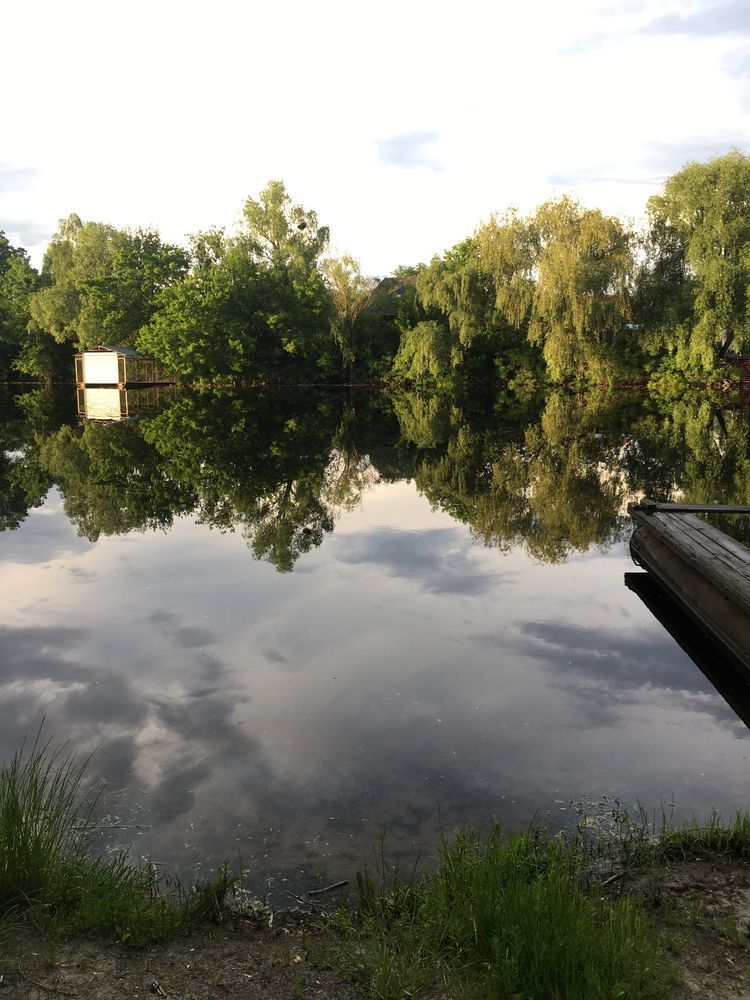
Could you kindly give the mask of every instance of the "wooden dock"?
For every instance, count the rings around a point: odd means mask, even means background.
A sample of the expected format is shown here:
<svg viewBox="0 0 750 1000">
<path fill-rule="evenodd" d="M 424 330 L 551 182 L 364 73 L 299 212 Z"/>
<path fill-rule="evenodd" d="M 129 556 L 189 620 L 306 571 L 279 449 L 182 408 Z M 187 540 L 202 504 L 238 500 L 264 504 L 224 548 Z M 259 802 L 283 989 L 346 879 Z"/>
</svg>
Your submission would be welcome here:
<svg viewBox="0 0 750 1000">
<path fill-rule="evenodd" d="M 750 550 L 721 531 L 697 517 L 696 513 L 735 513 L 750 514 L 750 506 L 734 505 L 705 506 L 685 504 L 660 504 L 644 501 L 628 507 L 636 527 L 630 542 L 631 553 L 636 563 L 646 569 L 719 647 L 733 666 L 746 680 L 750 681 Z"/>
<path fill-rule="evenodd" d="M 719 645 L 712 641 L 703 628 L 673 599 L 649 572 L 625 572 L 624 577 L 625 586 L 640 598 L 642 602 L 696 665 L 740 720 L 750 729 L 750 684 L 740 675 Z"/>
</svg>

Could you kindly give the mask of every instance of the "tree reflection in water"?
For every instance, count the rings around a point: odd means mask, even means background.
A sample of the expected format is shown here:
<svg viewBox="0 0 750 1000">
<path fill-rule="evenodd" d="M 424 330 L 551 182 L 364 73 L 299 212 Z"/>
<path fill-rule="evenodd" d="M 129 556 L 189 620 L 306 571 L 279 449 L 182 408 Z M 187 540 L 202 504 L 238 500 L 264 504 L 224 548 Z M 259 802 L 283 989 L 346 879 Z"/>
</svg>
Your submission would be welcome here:
<svg viewBox="0 0 750 1000">
<path fill-rule="evenodd" d="M 747 502 L 750 497 L 750 431 L 747 411 L 699 398 L 666 404 L 652 399 L 611 394 L 581 396 L 557 393 L 532 404 L 502 399 L 479 400 L 417 393 L 368 394 L 268 391 L 241 394 L 186 392 L 171 394 L 141 418 L 117 422 L 75 421 L 73 405 L 41 390 L 2 399 L 3 456 L 0 468 L 0 528 L 14 529 L 55 484 L 62 495 L 65 512 L 80 534 L 93 541 L 100 536 L 169 528 L 176 517 L 188 515 L 218 530 L 241 532 L 255 558 L 270 561 L 281 573 L 292 570 L 300 557 L 320 545 L 343 511 L 352 510 L 378 482 L 411 478 L 431 504 L 468 525 L 477 540 L 504 551 L 521 545 L 538 561 L 556 563 L 596 546 L 606 550 L 627 531 L 626 503 L 641 496 L 706 503 Z M 742 539 L 748 526 L 736 519 L 728 525 Z"/>
</svg>

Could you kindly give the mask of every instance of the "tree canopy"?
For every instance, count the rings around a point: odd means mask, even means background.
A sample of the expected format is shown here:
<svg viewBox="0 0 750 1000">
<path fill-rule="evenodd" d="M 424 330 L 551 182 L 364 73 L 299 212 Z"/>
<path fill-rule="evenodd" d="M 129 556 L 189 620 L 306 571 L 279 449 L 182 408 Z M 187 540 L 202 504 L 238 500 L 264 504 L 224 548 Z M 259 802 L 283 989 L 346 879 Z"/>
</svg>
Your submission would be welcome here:
<svg viewBox="0 0 750 1000">
<path fill-rule="evenodd" d="M 687 360 L 710 367 L 715 357 L 716 347 L 722 336 L 731 335 L 740 349 L 750 345 L 750 158 L 736 150 L 705 163 L 690 163 L 667 181 L 663 193 L 651 198 L 648 204 L 650 265 L 643 279 L 652 289 L 652 305 L 661 306 L 650 319 L 658 325 L 671 324 L 678 334 L 670 346 L 682 352 Z"/>
<path fill-rule="evenodd" d="M 157 232 L 149 230 L 119 230 L 112 226 L 94 222 L 84 222 L 75 214 L 62 221 L 45 254 L 42 272 L 42 287 L 31 296 L 29 307 L 31 328 L 49 333 L 58 342 L 73 341 L 79 348 L 108 342 L 127 345 L 133 342 L 137 332 L 155 311 L 158 295 L 166 287 L 181 278 L 187 269 L 187 255 L 181 248 L 162 243 Z"/>
<path fill-rule="evenodd" d="M 274 180 L 244 203 L 241 225 L 233 235 L 216 228 L 194 235 L 187 250 L 164 242 L 154 230 L 123 229 L 71 215 L 63 221 L 46 251 L 41 276 L 30 266 L 27 255 L 0 234 L 0 361 L 6 369 L 41 375 L 62 363 L 57 345 L 134 344 L 183 379 L 302 383 L 355 377 L 448 385 L 478 377 L 529 392 L 536 382 L 571 383 L 628 380 L 678 371 L 706 372 L 716 366 L 718 342 L 732 340 L 740 350 L 750 344 L 750 158 L 736 150 L 705 163 L 690 163 L 666 181 L 663 191 L 648 201 L 648 230 L 640 234 L 623 221 L 565 196 L 548 201 L 526 216 L 513 210 L 491 217 L 469 236 L 425 265 L 401 266 L 383 281 L 364 274 L 352 255 L 328 256 L 329 231 L 313 211 L 293 201 L 282 180 Z"/>
</svg>

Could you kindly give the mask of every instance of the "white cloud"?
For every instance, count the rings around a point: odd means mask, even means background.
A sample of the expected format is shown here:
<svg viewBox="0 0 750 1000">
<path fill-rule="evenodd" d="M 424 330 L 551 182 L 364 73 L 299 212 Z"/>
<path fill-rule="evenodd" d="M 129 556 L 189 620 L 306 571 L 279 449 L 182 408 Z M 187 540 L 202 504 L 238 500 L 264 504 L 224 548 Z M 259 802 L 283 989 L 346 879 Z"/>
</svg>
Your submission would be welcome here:
<svg viewBox="0 0 750 1000">
<path fill-rule="evenodd" d="M 466 237 L 481 220 L 513 203 L 524 211 L 566 189 L 608 211 L 636 215 L 661 181 L 652 162 L 656 143 L 675 149 L 699 136 L 712 150 L 741 143 L 750 132 L 742 80 L 731 77 L 730 37 L 681 32 L 643 35 L 644 26 L 663 24 L 672 7 L 663 3 L 625 4 L 604 11 L 592 0 L 563 4 L 541 0 L 524 5 L 433 2 L 355 4 L 326 0 L 314 5 L 288 0 L 273 5 L 135 0 L 119 7 L 80 0 L 64 4 L 43 0 L 32 6 L 17 5 L 4 12 L 5 76 L 23 81 L 23 99 L 3 105 L 3 162 L 24 185 L 0 186 L 0 220 L 24 220 L 23 231 L 37 237 L 35 259 L 60 218 L 71 212 L 120 225 L 154 225 L 173 241 L 210 224 L 233 226 L 244 202 L 271 178 L 282 177 L 294 198 L 317 210 L 339 247 L 359 256 L 366 271 L 381 274 L 398 264 L 423 260 Z M 596 34 L 610 40 L 605 47 L 584 44 Z"/>
</svg>

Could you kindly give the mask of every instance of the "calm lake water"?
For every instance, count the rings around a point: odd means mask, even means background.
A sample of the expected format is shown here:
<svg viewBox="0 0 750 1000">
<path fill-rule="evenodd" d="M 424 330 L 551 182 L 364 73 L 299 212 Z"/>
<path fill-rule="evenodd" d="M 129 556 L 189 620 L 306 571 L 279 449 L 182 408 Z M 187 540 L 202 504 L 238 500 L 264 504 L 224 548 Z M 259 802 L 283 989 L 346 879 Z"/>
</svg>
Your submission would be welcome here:
<svg viewBox="0 0 750 1000">
<path fill-rule="evenodd" d="M 129 847 L 188 874 L 239 857 L 256 891 L 308 888 L 353 876 L 385 826 L 389 856 L 407 861 L 434 854 L 441 834 L 466 824 L 574 823 L 577 803 L 606 812 L 605 797 L 658 810 L 674 802 L 678 817 L 749 806 L 749 729 L 623 580 L 634 568 L 627 551 L 627 501 L 646 495 L 706 502 L 750 500 L 748 413 L 703 402 L 667 408 L 648 400 L 554 397 L 532 402 L 296 394 L 130 396 L 127 421 L 106 423 L 76 415 L 75 401 L 36 392 L 3 400 L 0 664 L 0 755 L 10 756 L 45 717 L 44 733 L 93 755 L 88 775 L 106 782 L 100 803 L 103 847 Z"/>
</svg>

